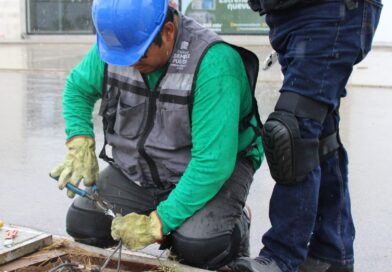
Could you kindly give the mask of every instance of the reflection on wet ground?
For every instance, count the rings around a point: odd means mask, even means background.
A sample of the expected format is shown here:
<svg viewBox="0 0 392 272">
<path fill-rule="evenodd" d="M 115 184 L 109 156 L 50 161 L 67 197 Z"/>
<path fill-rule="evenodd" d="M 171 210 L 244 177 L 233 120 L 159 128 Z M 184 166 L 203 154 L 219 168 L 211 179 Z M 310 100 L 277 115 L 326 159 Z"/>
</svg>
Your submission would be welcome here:
<svg viewBox="0 0 392 272">
<path fill-rule="evenodd" d="M 0 62 L 0 117 L 1 123 L 0 144 L 0 218 L 6 222 L 30 227 L 56 234 L 65 235 L 65 214 L 71 201 L 65 197 L 64 193 L 57 190 L 56 185 L 48 177 L 49 170 L 62 160 L 66 151 L 64 144 L 65 139 L 61 100 L 63 86 L 68 70 L 76 63 L 77 57 L 87 50 L 88 46 L 81 46 L 75 49 L 78 53 L 72 52 L 72 48 L 62 49 L 69 58 L 56 63 L 56 51 L 52 51 L 27 58 L 31 64 L 40 64 L 29 66 L 24 62 L 17 68 L 5 69 L 4 58 Z M 344 99 L 341 109 L 342 120 L 341 135 L 350 156 L 350 176 L 353 212 L 357 228 L 356 249 L 357 271 L 372 271 L 385 272 L 390 271 L 390 259 L 392 255 L 391 227 L 392 219 L 392 188 L 391 184 L 392 146 L 390 140 L 392 136 L 392 109 L 390 105 L 392 98 L 392 88 L 362 88 L 349 88 L 349 96 Z M 268 203 L 274 182 L 269 175 L 266 162 L 256 174 L 248 201 L 254 214 L 251 230 L 251 253 L 256 256 L 261 246 L 261 235 L 269 228 L 268 213 Z M 271 111 L 278 96 L 279 82 L 259 80 L 257 95 L 261 114 L 263 121 Z M 94 118 L 98 149 L 103 143 L 100 120 L 95 113 Z M 280 78 L 279 72 L 273 72 L 276 79 Z M 42 54 L 47 56 L 46 60 L 38 59 Z"/>
</svg>

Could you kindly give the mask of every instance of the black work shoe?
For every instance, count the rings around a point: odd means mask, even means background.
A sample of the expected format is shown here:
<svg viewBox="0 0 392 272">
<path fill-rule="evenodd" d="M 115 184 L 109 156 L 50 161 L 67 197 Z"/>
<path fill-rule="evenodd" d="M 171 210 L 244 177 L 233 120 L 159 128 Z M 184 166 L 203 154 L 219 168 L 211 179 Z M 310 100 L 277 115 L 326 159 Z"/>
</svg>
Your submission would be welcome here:
<svg viewBox="0 0 392 272">
<path fill-rule="evenodd" d="M 329 264 L 316 259 L 310 258 L 312 257 L 307 257 L 307 258 L 303 264 L 299 267 L 299 272 L 326 272 L 331 265 Z"/>
<path fill-rule="evenodd" d="M 340 266 L 332 265 L 331 265 L 326 272 L 354 272 L 354 270 L 353 265 Z"/>
<path fill-rule="evenodd" d="M 353 267 L 352 265 L 340 266 L 330 264 L 310 257 L 308 257 L 303 264 L 299 267 L 299 272 L 354 272 Z"/>
<path fill-rule="evenodd" d="M 242 257 L 235 260 L 229 265 L 231 271 L 236 272 L 282 272 L 282 271 L 278 266 L 274 260 L 261 256 L 256 257 L 258 258 L 252 259 L 248 257 Z"/>
</svg>

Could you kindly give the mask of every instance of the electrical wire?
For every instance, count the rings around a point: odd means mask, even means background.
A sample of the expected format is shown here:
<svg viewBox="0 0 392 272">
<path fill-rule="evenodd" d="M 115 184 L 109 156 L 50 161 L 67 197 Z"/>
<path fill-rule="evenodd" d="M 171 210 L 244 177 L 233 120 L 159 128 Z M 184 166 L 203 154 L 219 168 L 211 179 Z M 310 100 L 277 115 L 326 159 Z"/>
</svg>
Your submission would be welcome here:
<svg viewBox="0 0 392 272">
<path fill-rule="evenodd" d="M 59 271 L 63 271 L 64 268 L 67 267 L 71 268 L 73 272 L 75 270 L 72 268 L 78 268 L 79 266 L 79 265 L 74 263 L 70 263 L 66 262 L 68 263 L 64 263 L 57 266 L 49 270 L 48 272 L 55 272 L 59 270 Z M 61 269 L 61 270 L 58 269 L 62 268 Z"/>
<path fill-rule="evenodd" d="M 117 272 L 121 271 L 120 270 L 121 260 L 122 248 L 121 243 L 122 245 L 121 239 L 119 243 L 120 245 L 118 256 L 117 267 Z"/>
<path fill-rule="evenodd" d="M 99 271 L 103 271 L 104 267 L 105 269 L 106 267 L 112 258 L 116 253 L 118 251 L 117 269 L 117 272 L 121 271 L 120 270 L 121 259 L 122 247 L 122 242 L 120 239 L 120 241 L 114 250 L 107 258 L 102 266 L 100 267 Z"/>
</svg>

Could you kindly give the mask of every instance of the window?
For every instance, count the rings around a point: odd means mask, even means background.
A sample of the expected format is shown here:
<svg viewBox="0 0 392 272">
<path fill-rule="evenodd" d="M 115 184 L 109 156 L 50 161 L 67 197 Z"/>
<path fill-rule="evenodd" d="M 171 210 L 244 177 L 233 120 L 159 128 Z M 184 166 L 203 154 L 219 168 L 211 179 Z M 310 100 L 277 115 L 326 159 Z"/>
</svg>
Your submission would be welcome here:
<svg viewBox="0 0 392 272">
<path fill-rule="evenodd" d="M 265 23 L 264 18 L 250 9 L 247 3 L 248 0 L 170 0 L 170 2 L 177 4 L 182 13 L 197 20 L 202 25 L 215 31 L 220 34 L 259 34 L 268 32 L 268 28 Z M 26 0 L 27 10 L 27 34 L 90 34 L 94 33 L 94 28 L 91 16 L 91 7 L 93 0 Z"/>
<path fill-rule="evenodd" d="M 248 0 L 183 0 L 179 2 L 182 13 L 197 20 L 202 25 L 215 31 L 220 34 L 259 34 L 268 32 L 268 28 L 265 22 L 264 17 L 260 17 L 258 13 L 252 11 L 248 5 Z"/>
<path fill-rule="evenodd" d="M 27 30 L 28 34 L 93 34 L 94 29 L 91 17 L 91 10 L 92 0 L 26 0 L 27 4 Z"/>
</svg>

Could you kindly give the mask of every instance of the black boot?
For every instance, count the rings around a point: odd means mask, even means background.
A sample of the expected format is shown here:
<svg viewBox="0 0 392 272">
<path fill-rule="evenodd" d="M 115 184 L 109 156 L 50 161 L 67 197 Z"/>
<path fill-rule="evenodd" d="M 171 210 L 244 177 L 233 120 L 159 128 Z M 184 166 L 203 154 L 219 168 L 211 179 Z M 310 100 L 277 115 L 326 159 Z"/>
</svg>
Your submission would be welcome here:
<svg viewBox="0 0 392 272">
<path fill-rule="evenodd" d="M 340 266 L 332 265 L 331 266 L 326 272 L 354 272 L 354 270 L 353 265 Z"/>
<path fill-rule="evenodd" d="M 349 265 L 341 266 L 331 264 L 309 257 L 308 257 L 303 264 L 299 267 L 299 272 L 353 272 L 353 265 Z"/>
<path fill-rule="evenodd" d="M 299 272 L 325 272 L 329 269 L 331 265 L 327 263 L 321 261 L 310 257 L 307 257 L 307 258 L 303 264 L 299 267 Z"/>
<path fill-rule="evenodd" d="M 233 261 L 229 266 L 231 270 L 231 271 L 236 272 L 283 272 L 282 271 L 278 266 L 274 260 L 267 258 L 263 256 L 259 256 L 258 258 L 252 259 L 248 257 L 245 257 L 239 258 Z"/>
</svg>

